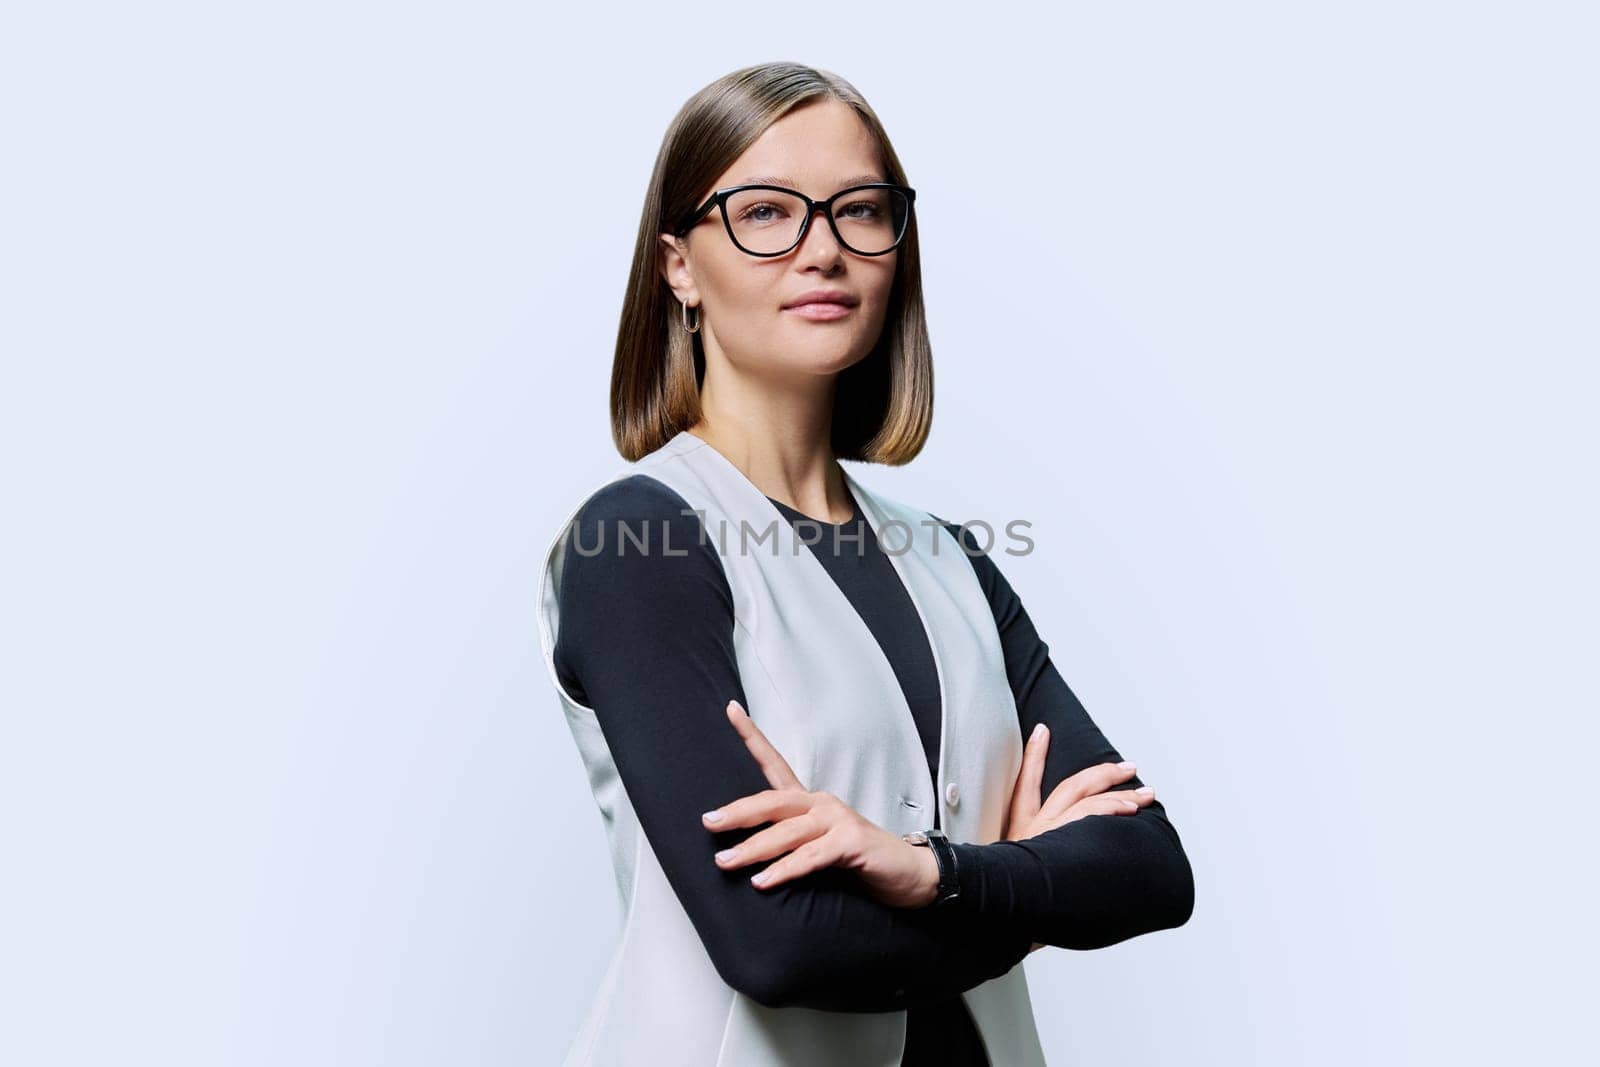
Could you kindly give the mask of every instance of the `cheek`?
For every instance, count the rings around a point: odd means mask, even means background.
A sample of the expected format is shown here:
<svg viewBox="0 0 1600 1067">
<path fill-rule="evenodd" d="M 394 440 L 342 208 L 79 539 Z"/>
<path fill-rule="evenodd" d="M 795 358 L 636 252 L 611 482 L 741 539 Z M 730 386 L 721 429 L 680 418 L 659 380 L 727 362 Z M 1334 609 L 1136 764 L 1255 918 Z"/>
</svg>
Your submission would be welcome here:
<svg viewBox="0 0 1600 1067">
<path fill-rule="evenodd" d="M 701 286 L 707 300 L 715 304 L 721 311 L 720 317 L 727 323 L 741 322 L 748 323 L 773 316 L 779 310 L 782 273 L 735 252 L 737 260 L 721 254 L 701 266 Z"/>
<path fill-rule="evenodd" d="M 895 273 L 893 262 L 874 271 L 869 281 L 863 283 L 862 294 L 864 303 L 871 303 L 873 315 L 882 315 L 890 301 Z"/>
<path fill-rule="evenodd" d="M 875 303 L 887 303 L 896 273 L 896 263 L 897 253 L 863 262 L 853 273 L 853 282 L 865 301 L 869 300 Z"/>
</svg>

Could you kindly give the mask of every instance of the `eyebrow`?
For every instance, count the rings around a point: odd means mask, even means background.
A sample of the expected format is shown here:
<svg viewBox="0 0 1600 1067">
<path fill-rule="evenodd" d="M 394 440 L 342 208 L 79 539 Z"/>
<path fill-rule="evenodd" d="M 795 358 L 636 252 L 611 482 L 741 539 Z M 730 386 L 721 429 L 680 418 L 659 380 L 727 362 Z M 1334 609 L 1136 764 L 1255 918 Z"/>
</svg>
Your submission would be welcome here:
<svg viewBox="0 0 1600 1067">
<path fill-rule="evenodd" d="M 760 184 L 779 185 L 791 188 L 798 188 L 798 184 L 791 178 L 784 176 L 747 176 L 739 184 Z M 887 179 L 875 174 L 861 174 L 840 179 L 837 184 L 838 190 L 861 184 L 872 183 L 886 183 Z"/>
</svg>

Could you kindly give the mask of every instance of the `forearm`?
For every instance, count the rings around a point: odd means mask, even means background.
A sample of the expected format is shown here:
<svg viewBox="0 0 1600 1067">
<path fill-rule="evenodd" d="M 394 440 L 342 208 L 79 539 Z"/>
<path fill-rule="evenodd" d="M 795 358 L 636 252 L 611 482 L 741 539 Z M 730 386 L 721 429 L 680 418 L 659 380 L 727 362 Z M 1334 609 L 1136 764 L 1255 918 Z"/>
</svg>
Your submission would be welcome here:
<svg viewBox="0 0 1600 1067">
<path fill-rule="evenodd" d="M 859 892 L 847 871 L 829 867 L 762 894 L 761 907 L 738 907 L 717 921 L 725 933 L 713 932 L 713 940 L 730 935 L 736 942 L 713 956 L 728 983 L 767 1006 L 802 1006 L 834 1011 L 861 1012 L 901 1010 L 942 1001 L 1011 970 L 1028 955 L 1029 936 L 1010 924 L 956 910 L 897 909 L 881 904 Z M 747 935 L 751 928 L 764 930 L 759 939 Z M 755 893 L 754 887 L 744 886 L 740 892 Z"/>
<path fill-rule="evenodd" d="M 1096 949 L 1152 931 L 1182 926 L 1193 911 L 1194 883 L 1189 861 L 1165 815 L 1153 804 L 1133 815 L 1090 815 L 1021 841 L 956 845 L 961 890 L 956 902 L 971 913 L 1022 928 L 1035 943 L 1075 949 Z"/>
<path fill-rule="evenodd" d="M 664 719 L 616 712 L 651 700 L 647 693 L 621 692 L 603 683 L 594 707 L 646 836 L 720 975 L 733 987 L 768 1006 L 800 1006 L 839 1011 L 887 1011 L 944 999 L 1012 969 L 1027 953 L 1028 938 L 1016 928 L 951 909 L 894 908 L 867 895 L 851 872 L 832 866 L 770 889 L 759 889 L 748 881 L 758 865 L 726 870 L 715 863 L 715 853 L 755 834 L 761 827 L 714 832 L 705 829 L 700 813 L 771 787 L 709 692 L 696 694 L 670 716 L 680 727 L 667 732 L 649 728 Z M 715 684 L 743 704 L 747 698 L 735 676 Z M 690 709 L 713 706 L 708 716 Z"/>
</svg>

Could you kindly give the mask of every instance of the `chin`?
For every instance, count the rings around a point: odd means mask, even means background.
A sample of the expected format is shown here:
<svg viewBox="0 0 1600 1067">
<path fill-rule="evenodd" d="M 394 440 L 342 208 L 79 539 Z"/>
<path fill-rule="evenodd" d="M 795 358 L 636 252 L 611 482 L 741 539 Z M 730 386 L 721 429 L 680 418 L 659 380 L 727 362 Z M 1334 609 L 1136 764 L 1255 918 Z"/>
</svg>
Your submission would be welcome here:
<svg viewBox="0 0 1600 1067">
<path fill-rule="evenodd" d="M 865 358 L 869 350 L 851 346 L 829 346 L 825 349 L 820 347 L 816 351 L 809 353 L 801 353 L 785 361 L 798 373 L 805 373 L 819 376 L 837 374 Z"/>
</svg>

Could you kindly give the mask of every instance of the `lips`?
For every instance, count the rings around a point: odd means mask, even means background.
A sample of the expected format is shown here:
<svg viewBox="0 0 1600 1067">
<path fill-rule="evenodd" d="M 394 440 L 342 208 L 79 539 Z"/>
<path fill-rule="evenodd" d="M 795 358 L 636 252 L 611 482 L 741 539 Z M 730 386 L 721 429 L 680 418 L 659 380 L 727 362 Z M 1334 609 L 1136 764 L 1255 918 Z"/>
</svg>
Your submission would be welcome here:
<svg viewBox="0 0 1600 1067">
<path fill-rule="evenodd" d="M 813 304 L 826 304 L 837 305 L 848 308 L 856 306 L 859 300 L 850 293 L 840 290 L 810 290 L 802 293 L 783 305 L 783 309 L 791 309 Z"/>
</svg>

